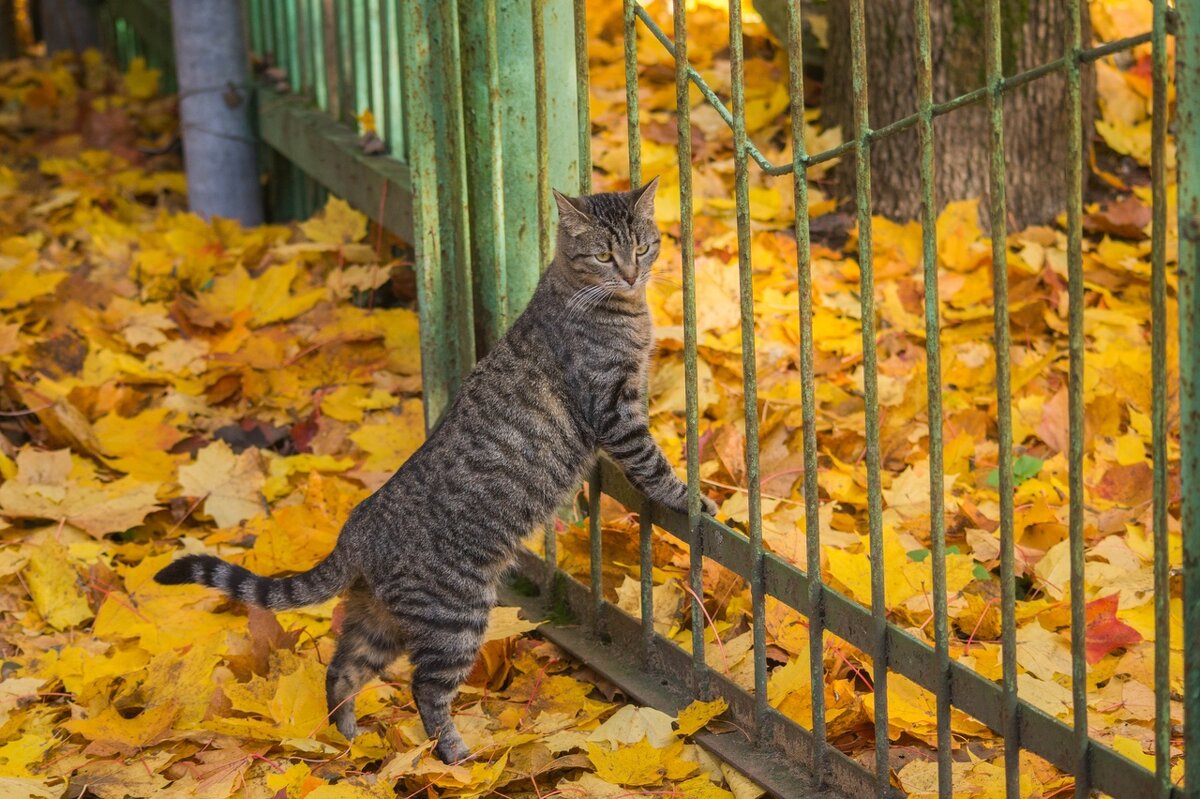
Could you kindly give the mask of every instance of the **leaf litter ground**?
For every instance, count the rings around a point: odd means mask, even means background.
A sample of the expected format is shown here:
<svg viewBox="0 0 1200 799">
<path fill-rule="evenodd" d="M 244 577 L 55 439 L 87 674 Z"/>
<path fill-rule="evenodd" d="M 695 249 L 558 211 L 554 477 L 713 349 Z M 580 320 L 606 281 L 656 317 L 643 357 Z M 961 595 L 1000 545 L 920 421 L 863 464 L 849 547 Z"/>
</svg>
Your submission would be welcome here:
<svg viewBox="0 0 1200 799">
<path fill-rule="evenodd" d="M 0 580 L 5 667 L 0 685 L 0 796 L 167 796 L 757 796 L 753 786 L 686 740 L 720 707 L 699 706 L 679 720 L 621 703 L 608 686 L 538 637 L 511 609 L 498 609 L 488 647 L 455 710 L 479 762 L 449 769 L 432 758 L 411 703 L 404 662 L 358 698 L 363 737 L 347 744 L 325 721 L 322 677 L 338 622 L 337 604 L 278 615 L 247 610 L 199 588 L 160 588 L 148 578 L 180 551 L 217 553 L 265 574 L 307 569 L 328 551 L 348 510 L 421 443 L 422 428 L 416 315 L 403 303 L 405 267 L 384 261 L 364 218 L 336 200 L 306 224 L 243 229 L 182 214 L 182 180 L 173 157 L 152 155 L 174 135 L 174 102 L 157 96 L 157 76 L 140 63 L 120 77 L 91 59 L 12 62 L 0 70 L 5 136 L 0 171 L 0 369 L 3 373 L 0 455 Z M 1088 210 L 1086 423 L 1088 683 L 1092 735 L 1142 763 L 1152 763 L 1153 678 L 1149 413 L 1149 188 L 1100 172 L 1118 198 Z M 1070 716 L 1066 530 L 1066 239 L 1060 227 L 1039 227 L 1010 236 L 1021 696 L 1062 719 Z M 998 534 L 989 244 L 971 200 L 951 204 L 938 219 L 943 336 L 952 657 L 989 677 L 999 679 Z M 931 640 L 927 431 L 919 228 L 878 219 L 875 231 L 888 605 L 892 620 Z M 813 265 L 823 574 L 837 590 L 869 603 L 860 328 L 855 237 L 815 245 Z M 702 475 L 725 520 L 744 527 L 747 513 L 730 135 L 695 99 Z M 805 567 L 796 292 L 790 184 L 754 176 L 752 202 L 765 537 L 771 550 Z M 676 463 L 683 464 L 683 376 L 674 140 L 670 59 L 644 37 L 639 46 L 644 174 L 662 174 L 663 275 L 650 292 L 660 341 L 650 394 L 653 432 Z M 627 186 L 619 12 L 593 1 L 589 9 L 597 188 Z M 1149 157 L 1148 50 L 1100 63 L 1101 137 L 1135 169 Z M 873 707 L 869 656 L 831 636 L 825 644 L 827 726 L 835 746 L 869 761 Z M 709 563 L 704 571 L 710 666 L 750 687 L 749 591 L 740 579 Z M 785 62 L 753 17 L 748 27 L 749 133 L 772 161 L 787 160 Z M 896 675 L 888 684 L 896 782 L 913 795 L 932 790 L 933 696 Z M 797 613 L 768 602 L 769 703 L 802 725 L 811 726 L 807 625 Z M 654 609 L 657 631 L 688 647 L 687 553 L 667 536 L 655 536 Z M 983 796 L 1003 790 L 1001 750 L 992 732 L 956 711 L 955 784 Z M 609 600 L 638 611 L 636 518 L 605 503 L 605 579 Z M 693 61 L 720 93 L 727 94 L 726 12 L 703 1 L 692 12 Z M 1180 563 L 1174 282 L 1169 286 L 1171 564 Z M 1140 4 L 1108 0 L 1092 4 L 1097 37 L 1110 40 L 1149 26 Z M 1024 796 L 1050 796 L 1072 781 L 1028 753 L 1021 759 Z M 580 577 L 588 573 L 585 527 L 563 525 L 559 565 Z M 1182 683 L 1180 600 L 1172 596 L 1172 686 Z M 814 170 L 813 216 L 837 213 Z M 839 131 L 810 128 L 809 151 L 838 143 Z M 669 29 L 669 12 L 653 3 L 648 9 Z"/>
</svg>

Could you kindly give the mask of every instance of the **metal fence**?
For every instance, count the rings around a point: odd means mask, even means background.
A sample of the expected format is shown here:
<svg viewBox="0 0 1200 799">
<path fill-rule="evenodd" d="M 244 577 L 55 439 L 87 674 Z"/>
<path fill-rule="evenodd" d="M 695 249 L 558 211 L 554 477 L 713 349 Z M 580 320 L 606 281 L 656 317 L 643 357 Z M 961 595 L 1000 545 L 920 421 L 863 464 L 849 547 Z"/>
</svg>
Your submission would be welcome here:
<svg viewBox="0 0 1200 799">
<path fill-rule="evenodd" d="M 888 673 L 903 675 L 936 695 L 939 795 L 952 796 L 950 708 L 960 708 L 1003 736 L 1006 796 L 1020 796 L 1018 752 L 1028 749 L 1076 778 L 1075 795 L 1200 797 L 1200 446 L 1200 97 L 1200 0 L 1154 0 L 1153 31 L 1097 47 L 1083 46 L 1079 0 L 1068 0 L 1061 58 L 1017 75 L 1003 75 L 1000 0 L 985 3 L 986 85 L 946 102 L 933 102 L 929 0 L 914 0 L 919 58 L 909 68 L 919 79 L 920 106 L 909 116 L 873 130 L 868 106 L 863 0 L 849 2 L 855 106 L 853 134 L 839 147 L 811 154 L 804 148 L 800 3 L 789 3 L 789 88 L 792 101 L 792 161 L 772 165 L 746 136 L 740 0 L 729 2 L 732 108 L 728 108 L 688 64 L 687 3 L 676 1 L 671 38 L 632 0 L 623 0 L 631 180 L 641 183 L 636 38 L 649 34 L 674 57 L 677 98 L 689 505 L 686 517 L 648 502 L 605 460 L 589 480 L 591 581 L 587 587 L 557 570 L 555 537 L 547 535 L 544 562 L 527 552 L 521 566 L 553 588 L 540 601 L 566 604 L 587 621 L 585 627 L 547 626 L 546 634 L 612 678 L 637 700 L 671 710 L 690 697 L 725 696 L 731 718 L 751 735 L 702 733 L 696 739 L 780 796 L 889 794 Z M 1103 56 L 1152 42 L 1153 134 L 1152 338 L 1153 392 L 1156 767 L 1150 772 L 1088 736 L 1083 580 L 1070 581 L 1074 723 L 1065 725 L 1017 694 L 1016 594 L 1003 109 L 1004 93 L 1050 74 L 1065 74 L 1072 117 L 1066 173 L 1069 300 L 1069 532 L 1071 573 L 1082 574 L 1084 560 L 1082 158 L 1080 69 Z M 586 2 L 579 0 L 248 0 L 252 50 L 282 71 L 292 96 L 263 88 L 258 99 L 262 139 L 287 161 L 275 174 L 296 168 L 414 244 L 417 264 L 427 415 L 434 420 L 464 373 L 522 307 L 551 251 L 549 186 L 590 191 Z M 748 177 L 754 166 L 771 175 L 794 175 L 807 563 L 820 564 L 807 168 L 853 152 L 856 168 L 872 605 L 866 609 L 824 584 L 819 569 L 807 574 L 763 547 Z M 972 103 L 986 104 L 990 119 L 988 204 L 992 238 L 1000 511 L 1002 680 L 995 683 L 951 659 L 947 608 L 937 264 L 934 119 Z M 919 131 L 929 415 L 933 646 L 889 622 L 884 604 L 884 559 L 872 251 L 871 148 L 878 141 L 912 127 Z M 730 128 L 734 144 L 749 513 L 748 536 L 699 513 L 700 460 L 689 84 L 695 85 Z M 765 608 L 771 596 L 809 619 L 811 685 L 824 686 L 825 634 L 837 636 L 870 655 L 875 696 L 874 774 L 832 747 L 826 740 L 824 694 L 813 692 L 811 732 L 768 705 Z M 1176 47 L 1183 534 L 1185 788 L 1170 779 L 1169 645 L 1170 572 L 1167 519 L 1166 225 L 1167 37 Z M 752 595 L 754 691 L 749 694 L 706 665 L 702 572 L 706 558 L 747 579 Z M 640 513 L 642 619 L 634 619 L 605 599 L 601 579 L 600 494 L 605 492 Z M 690 547 L 691 654 L 654 632 L 650 588 L 653 527 L 658 526 Z M 166 2 L 125 0 L 113 4 L 118 46 L 165 46 L 157 18 Z M 391 157 L 366 157 L 347 126 L 363 109 L 372 108 Z M 300 213 L 317 199 L 317 191 L 292 189 L 291 211 Z"/>
</svg>

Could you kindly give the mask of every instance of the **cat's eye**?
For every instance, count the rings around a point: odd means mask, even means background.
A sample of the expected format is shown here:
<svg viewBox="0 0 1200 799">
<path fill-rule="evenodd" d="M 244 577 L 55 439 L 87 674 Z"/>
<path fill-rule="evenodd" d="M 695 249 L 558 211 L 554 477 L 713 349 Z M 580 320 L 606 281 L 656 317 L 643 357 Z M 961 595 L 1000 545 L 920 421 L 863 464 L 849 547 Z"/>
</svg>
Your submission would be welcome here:
<svg viewBox="0 0 1200 799">
<path fill-rule="evenodd" d="M 647 253 L 649 249 L 649 245 L 644 244 L 636 247 L 636 255 L 643 255 Z"/>
<path fill-rule="evenodd" d="M 593 256 L 596 260 L 600 262 L 605 263 L 612 261 L 612 257 L 613 257 L 611 252 L 601 252 L 603 253 L 598 253 Z"/>
</svg>

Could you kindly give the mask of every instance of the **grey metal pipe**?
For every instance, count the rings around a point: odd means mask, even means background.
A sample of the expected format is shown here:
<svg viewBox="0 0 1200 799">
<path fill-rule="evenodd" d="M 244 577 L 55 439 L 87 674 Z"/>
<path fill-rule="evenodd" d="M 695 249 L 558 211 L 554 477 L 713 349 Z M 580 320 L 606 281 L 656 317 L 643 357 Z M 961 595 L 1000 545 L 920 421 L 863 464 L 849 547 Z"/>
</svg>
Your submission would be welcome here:
<svg viewBox="0 0 1200 799">
<path fill-rule="evenodd" d="M 173 29 L 184 155 L 190 208 L 203 218 L 220 217 L 236 219 L 246 226 L 263 222 L 261 191 L 257 162 L 257 145 L 250 119 L 250 95 L 248 87 L 248 53 L 241 0 L 172 0 Z"/>
</svg>

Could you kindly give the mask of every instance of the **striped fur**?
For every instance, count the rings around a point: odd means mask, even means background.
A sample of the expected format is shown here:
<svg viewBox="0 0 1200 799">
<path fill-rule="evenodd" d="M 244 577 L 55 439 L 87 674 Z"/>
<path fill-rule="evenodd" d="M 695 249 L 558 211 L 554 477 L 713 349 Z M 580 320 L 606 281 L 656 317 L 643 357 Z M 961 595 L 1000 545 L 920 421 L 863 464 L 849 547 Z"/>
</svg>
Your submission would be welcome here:
<svg viewBox="0 0 1200 799">
<path fill-rule="evenodd" d="M 347 614 L 327 679 L 327 698 L 332 720 L 347 738 L 356 734 L 353 694 L 404 651 L 414 666 L 412 692 L 427 734 L 438 739 L 436 753 L 448 763 L 471 755 L 451 720 L 450 703 L 475 662 L 499 581 L 524 536 L 549 519 L 592 463 L 599 447 L 609 452 L 644 493 L 669 507 L 686 511 L 686 489 L 649 434 L 644 402 L 652 334 L 644 290 L 659 249 L 659 234 L 653 222 L 653 181 L 640 191 L 567 198 L 555 193 L 560 212 L 557 251 L 526 310 L 497 345 L 474 369 L 424 445 L 374 494 L 353 510 L 330 557 L 309 572 L 284 579 L 265 579 L 209 556 L 188 556 L 165 568 L 155 579 L 165 583 L 194 582 L 215 587 L 238 599 L 277 609 L 320 601 L 347 589 Z"/>
</svg>

